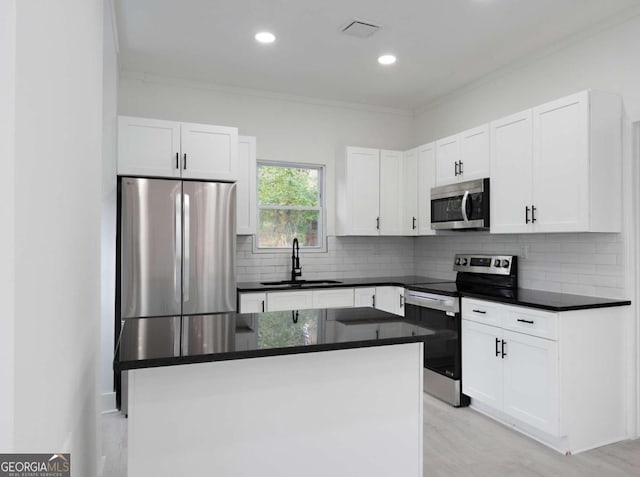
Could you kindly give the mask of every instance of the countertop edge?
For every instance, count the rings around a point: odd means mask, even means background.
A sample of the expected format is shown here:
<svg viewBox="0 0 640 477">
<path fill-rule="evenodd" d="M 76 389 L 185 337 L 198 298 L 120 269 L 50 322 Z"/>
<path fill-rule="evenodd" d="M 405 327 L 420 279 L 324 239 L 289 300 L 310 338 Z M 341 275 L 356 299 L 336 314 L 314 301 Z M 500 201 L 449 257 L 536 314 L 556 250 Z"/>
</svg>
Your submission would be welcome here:
<svg viewBox="0 0 640 477">
<path fill-rule="evenodd" d="M 510 305 L 556 312 L 563 312 L 602 308 L 626 306 L 632 305 L 630 300 L 620 300 L 610 299 L 610 302 L 594 303 L 579 305 L 556 306 L 517 300 L 499 297 L 495 297 L 479 294 L 461 292 L 460 295 L 463 298 L 471 298 Z"/>
<path fill-rule="evenodd" d="M 113 361 L 113 370 L 119 372 L 129 370 L 171 366 L 247 359 L 308 353 L 352 349 L 377 347 L 393 345 L 426 342 L 428 335 L 418 335 L 409 337 L 387 338 L 374 340 L 354 341 L 342 343 L 321 344 L 269 349 L 219 353 L 200 355 L 172 357 L 168 358 L 158 358 L 130 361 Z"/>
</svg>

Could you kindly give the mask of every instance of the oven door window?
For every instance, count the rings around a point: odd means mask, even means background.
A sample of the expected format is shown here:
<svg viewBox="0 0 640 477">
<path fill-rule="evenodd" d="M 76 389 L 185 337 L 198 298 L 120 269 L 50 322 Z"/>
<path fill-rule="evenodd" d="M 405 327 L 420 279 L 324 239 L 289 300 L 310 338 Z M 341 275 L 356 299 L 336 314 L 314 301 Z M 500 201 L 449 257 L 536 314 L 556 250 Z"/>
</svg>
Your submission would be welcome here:
<svg viewBox="0 0 640 477">
<path fill-rule="evenodd" d="M 405 314 L 406 318 L 418 321 L 425 327 L 433 331 L 433 335 L 428 336 L 424 349 L 424 367 L 453 379 L 460 379 L 461 366 L 460 355 L 460 315 L 454 317 L 448 316 L 445 312 L 406 304 Z"/>
<path fill-rule="evenodd" d="M 462 207 L 463 195 L 431 200 L 431 221 L 434 223 L 463 221 Z M 483 200 L 484 194 L 480 192 L 469 194 L 466 204 L 466 212 L 468 220 L 479 220 L 483 219 Z"/>
</svg>

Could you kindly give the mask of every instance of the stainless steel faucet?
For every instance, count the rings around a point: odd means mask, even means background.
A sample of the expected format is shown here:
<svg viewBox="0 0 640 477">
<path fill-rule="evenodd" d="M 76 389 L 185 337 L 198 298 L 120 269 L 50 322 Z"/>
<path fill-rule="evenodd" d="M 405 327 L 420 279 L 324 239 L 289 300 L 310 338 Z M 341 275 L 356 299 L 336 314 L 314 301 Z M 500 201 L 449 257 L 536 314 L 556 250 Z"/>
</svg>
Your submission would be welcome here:
<svg viewBox="0 0 640 477">
<path fill-rule="evenodd" d="M 302 274 L 299 257 L 299 243 L 297 237 L 293 239 L 292 250 L 292 262 L 291 277 L 291 281 L 296 281 L 296 277 L 300 277 Z"/>
</svg>

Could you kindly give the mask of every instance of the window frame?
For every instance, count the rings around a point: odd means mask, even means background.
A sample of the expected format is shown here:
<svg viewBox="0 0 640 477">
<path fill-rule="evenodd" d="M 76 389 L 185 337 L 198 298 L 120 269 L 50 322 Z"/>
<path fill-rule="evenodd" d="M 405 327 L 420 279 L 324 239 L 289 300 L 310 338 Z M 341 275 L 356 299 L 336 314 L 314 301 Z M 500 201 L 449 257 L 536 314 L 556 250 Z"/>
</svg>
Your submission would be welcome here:
<svg viewBox="0 0 640 477">
<path fill-rule="evenodd" d="M 256 198 L 256 232 L 253 236 L 253 253 L 289 253 L 291 250 L 291 245 L 287 247 L 259 247 L 260 221 L 260 213 L 262 209 L 273 210 L 305 210 L 318 211 L 318 246 L 300 246 L 300 253 L 315 253 L 327 251 L 325 186 L 326 188 L 326 166 L 322 164 L 307 163 L 301 162 L 297 163 L 293 162 L 263 160 L 259 159 L 256 162 L 256 180 L 255 184 Z M 259 202 L 259 174 L 260 166 L 271 166 L 287 168 L 310 169 L 318 169 L 318 207 L 296 206 L 261 206 Z"/>
</svg>

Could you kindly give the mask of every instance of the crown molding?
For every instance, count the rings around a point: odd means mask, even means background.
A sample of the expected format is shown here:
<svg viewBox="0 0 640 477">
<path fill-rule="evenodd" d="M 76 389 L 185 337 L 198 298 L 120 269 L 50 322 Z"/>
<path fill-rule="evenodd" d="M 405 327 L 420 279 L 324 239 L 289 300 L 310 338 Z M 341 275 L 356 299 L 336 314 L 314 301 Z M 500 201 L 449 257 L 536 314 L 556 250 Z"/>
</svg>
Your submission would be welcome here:
<svg viewBox="0 0 640 477">
<path fill-rule="evenodd" d="M 132 80 L 140 82 L 207 90 L 245 96 L 308 104 L 312 105 L 345 109 L 410 117 L 414 118 L 414 111 L 410 109 L 395 108 L 351 102 L 347 102 L 282 93 L 217 84 L 217 83 L 164 76 L 131 70 L 121 69 L 120 74 L 120 80 Z"/>
<path fill-rule="evenodd" d="M 496 69 L 491 72 L 456 89 L 418 106 L 413 110 L 414 116 L 418 116 L 447 102 L 514 72 L 524 68 L 537 61 L 541 60 L 567 48 L 633 20 L 640 15 L 640 6 L 634 6 L 602 21 L 555 42 L 551 46 L 540 49 L 532 53 L 519 58 Z"/>
</svg>

